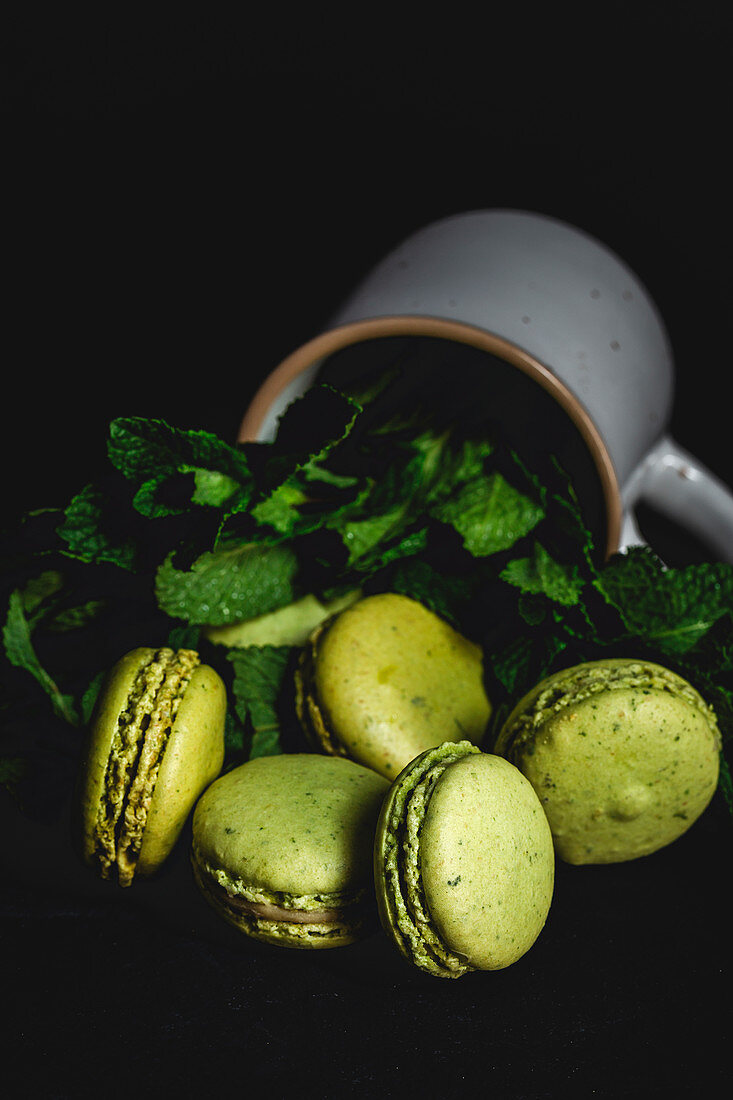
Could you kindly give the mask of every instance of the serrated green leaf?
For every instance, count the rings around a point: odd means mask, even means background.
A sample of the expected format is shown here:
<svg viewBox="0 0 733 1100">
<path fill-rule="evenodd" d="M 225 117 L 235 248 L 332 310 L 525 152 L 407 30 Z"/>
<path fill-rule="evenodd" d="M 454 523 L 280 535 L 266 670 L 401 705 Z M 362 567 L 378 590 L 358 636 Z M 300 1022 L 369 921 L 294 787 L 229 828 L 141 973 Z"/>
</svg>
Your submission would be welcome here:
<svg viewBox="0 0 733 1100">
<path fill-rule="evenodd" d="M 473 590 L 473 579 L 468 573 L 448 574 L 438 569 L 421 555 L 417 555 L 401 560 L 389 575 L 388 590 L 403 594 L 419 602 L 460 629 L 461 625 L 461 610 L 471 597 Z"/>
<path fill-rule="evenodd" d="M 279 423 L 276 444 L 258 447 L 261 493 L 250 509 L 250 514 L 258 525 L 268 525 L 280 534 L 292 537 L 317 530 L 344 501 L 339 493 L 351 489 L 357 492 L 359 479 L 350 474 L 331 469 L 325 464 L 330 456 L 349 435 L 360 412 L 359 405 L 330 386 L 316 385 L 288 406 Z M 347 493 L 346 502 L 352 499 L 353 493 Z"/>
<path fill-rule="evenodd" d="M 105 600 L 90 600 L 83 604 L 67 608 L 49 616 L 47 627 L 49 631 L 56 633 L 64 633 L 81 628 L 95 620 L 108 607 Z"/>
<path fill-rule="evenodd" d="M 251 509 L 251 514 L 258 524 L 268 525 L 280 534 L 291 535 L 302 527 L 300 508 L 310 499 L 302 487 L 293 481 L 277 486 L 270 494 Z M 320 517 L 314 523 L 320 524 Z"/>
<path fill-rule="evenodd" d="M 560 633 L 555 634 L 527 629 L 520 634 L 514 637 L 496 653 L 486 654 L 486 662 L 490 666 L 492 674 L 505 690 L 510 701 L 515 703 L 538 682 L 547 675 L 553 664 L 566 647 L 566 641 Z"/>
<path fill-rule="evenodd" d="M 725 563 L 695 564 L 679 569 L 667 568 L 648 547 L 634 547 L 622 555 L 616 555 L 599 572 L 594 585 L 607 601 L 617 609 L 629 633 L 643 636 L 648 642 L 669 653 L 684 653 L 700 641 L 723 614 L 733 609 L 733 566 Z"/>
<path fill-rule="evenodd" d="M 253 479 L 244 453 L 208 432 L 177 429 L 160 420 L 137 418 L 119 418 L 111 422 L 107 449 L 110 462 L 130 481 L 138 486 L 134 499 L 135 508 L 144 516 L 157 517 L 185 512 L 191 503 L 203 506 L 220 507 L 229 502 L 239 509 L 250 497 L 253 486 Z"/>
<path fill-rule="evenodd" d="M 545 619 L 547 615 L 547 604 L 543 597 L 536 595 L 529 595 L 524 593 L 519 596 L 517 603 L 517 609 L 521 618 L 528 626 L 533 627 L 539 626 Z"/>
<path fill-rule="evenodd" d="M 0 757 L 0 786 L 11 792 L 12 792 L 20 781 L 27 774 L 28 766 L 27 760 L 23 758 L 15 756 L 9 756 L 7 757 Z"/>
<path fill-rule="evenodd" d="M 310 480 L 327 480 L 339 484 L 342 480 L 337 471 L 320 468 L 327 459 L 349 436 L 361 412 L 361 406 L 351 398 L 328 385 L 317 383 L 288 405 L 278 423 L 277 435 L 274 443 L 256 445 L 257 482 L 263 498 L 277 487 L 296 477 L 298 485 Z"/>
<path fill-rule="evenodd" d="M 534 595 L 542 595 L 553 601 L 566 606 L 572 606 L 578 603 L 582 593 L 584 582 L 576 565 L 556 562 L 539 542 L 534 541 L 531 556 L 513 560 L 507 564 L 500 574 L 501 578 L 526 593 Z"/>
<path fill-rule="evenodd" d="M 99 563 L 110 563 L 126 570 L 134 570 L 138 554 L 138 545 L 131 534 L 119 532 L 109 516 L 108 509 L 109 502 L 100 488 L 89 484 L 74 497 L 64 512 L 64 517 L 56 532 L 67 545 L 68 555 L 90 564 Z"/>
<path fill-rule="evenodd" d="M 347 564 L 351 566 L 372 556 L 376 548 L 385 544 L 388 539 L 399 534 L 405 521 L 406 511 L 405 505 L 399 504 L 386 513 L 372 515 L 363 519 L 344 522 L 339 524 L 340 534 L 348 553 L 348 560 Z"/>
<path fill-rule="evenodd" d="M 32 613 L 40 608 L 51 597 L 58 593 L 63 588 L 63 576 L 59 570 L 43 570 L 40 574 L 30 579 L 21 592 L 24 611 L 32 624 Z"/>
<path fill-rule="evenodd" d="M 42 666 L 36 654 L 32 639 L 30 626 L 24 612 L 21 593 L 17 590 L 10 595 L 5 623 L 3 629 L 3 642 L 5 654 L 11 664 L 30 673 L 40 685 L 48 697 L 55 713 L 65 721 L 72 725 L 78 725 L 79 721 L 72 696 L 62 692 L 54 680 Z"/>
<path fill-rule="evenodd" d="M 317 382 L 302 395 L 290 403 L 279 420 L 277 434 L 277 451 L 289 457 L 292 469 L 321 459 L 349 435 L 361 410 L 361 405 L 356 401 L 331 385 Z"/>
<path fill-rule="evenodd" d="M 82 724 L 85 726 L 90 722 L 98 696 L 105 678 L 106 670 L 101 670 L 92 679 L 83 693 L 81 701 L 81 716 Z"/>
<path fill-rule="evenodd" d="M 228 707 L 225 717 L 224 739 L 225 745 L 225 763 L 231 761 L 243 762 L 249 757 L 249 752 L 246 748 L 251 739 L 251 734 L 246 730 L 245 725 L 232 707 Z"/>
<path fill-rule="evenodd" d="M 252 734 L 250 758 L 281 753 L 282 749 L 280 742 L 281 728 L 277 705 L 292 650 L 291 646 L 248 646 L 231 652 L 227 655 L 234 668 L 233 688 L 237 715 L 243 724 L 251 724 Z"/>
<path fill-rule="evenodd" d="M 544 514 L 541 506 L 516 489 L 497 471 L 465 483 L 460 489 L 431 511 L 435 518 L 454 527 L 461 536 L 466 549 L 475 556 L 486 556 L 510 549 L 517 541 L 525 536 L 540 522 Z"/>
<path fill-rule="evenodd" d="M 197 625 L 222 625 L 249 619 L 272 611 L 293 601 L 295 597 L 293 581 L 298 568 L 298 560 L 292 547 L 288 545 L 269 545 L 248 544 L 205 553 L 197 558 L 189 569 L 177 569 L 172 554 L 159 567 L 155 580 L 155 592 L 159 607 L 169 615 Z"/>
</svg>

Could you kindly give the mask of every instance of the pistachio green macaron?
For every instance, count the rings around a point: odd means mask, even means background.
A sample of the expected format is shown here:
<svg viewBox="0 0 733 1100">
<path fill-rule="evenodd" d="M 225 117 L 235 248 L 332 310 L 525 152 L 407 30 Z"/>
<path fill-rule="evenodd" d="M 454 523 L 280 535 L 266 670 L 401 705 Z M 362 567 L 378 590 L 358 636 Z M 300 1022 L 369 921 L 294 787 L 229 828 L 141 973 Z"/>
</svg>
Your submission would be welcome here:
<svg viewBox="0 0 733 1100">
<path fill-rule="evenodd" d="M 372 866 L 372 848 L 378 814 L 389 782 L 373 771 L 346 759 L 311 753 L 296 753 L 255 758 L 216 779 L 197 803 L 193 817 L 191 858 L 195 878 L 205 898 L 226 921 L 255 939 L 292 948 L 332 948 L 352 943 L 368 929 L 375 912 Z"/>
<path fill-rule="evenodd" d="M 445 741 L 467 740 L 480 745 L 492 709 L 484 688 L 482 649 L 420 603 L 396 592 L 367 596 L 318 627 L 303 650 L 296 674 L 296 708 L 303 727 L 312 744 L 322 752 L 346 756 L 392 779 L 418 754 Z"/>
<path fill-rule="evenodd" d="M 514 763 L 528 778 L 540 798 L 552 829 L 557 853 L 564 861 L 575 864 L 622 862 L 649 854 L 679 838 L 707 808 L 718 783 L 720 736 L 714 712 L 690 682 L 665 667 L 650 661 L 618 658 L 588 662 L 565 669 L 543 680 L 517 704 L 500 731 L 494 750 Z"/>
<path fill-rule="evenodd" d="M 153 875 L 169 855 L 198 796 L 219 773 L 223 764 L 226 690 L 216 671 L 201 662 L 197 652 L 186 649 L 140 647 L 122 657 L 108 673 L 96 703 L 81 759 L 77 794 L 76 825 L 82 859 L 102 877 L 128 887 L 136 875 Z"/>
<path fill-rule="evenodd" d="M 375 837 L 374 870 L 379 913 L 385 931 L 407 961 L 433 976 L 456 978 L 474 970 L 498 970 L 513 964 L 531 948 L 546 923 L 554 888 L 554 854 L 550 830 L 540 802 L 528 781 L 505 759 L 482 752 L 470 742 L 446 743 L 422 753 L 405 768 L 392 785 L 381 812 Z"/>
</svg>

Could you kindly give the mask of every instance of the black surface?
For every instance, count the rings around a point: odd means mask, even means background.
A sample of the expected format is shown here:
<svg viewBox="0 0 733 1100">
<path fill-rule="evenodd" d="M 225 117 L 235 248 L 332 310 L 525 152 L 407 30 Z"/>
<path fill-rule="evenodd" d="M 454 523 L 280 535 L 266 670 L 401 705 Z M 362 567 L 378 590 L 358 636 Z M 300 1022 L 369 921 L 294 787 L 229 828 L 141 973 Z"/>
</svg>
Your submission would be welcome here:
<svg viewBox="0 0 733 1100">
<path fill-rule="evenodd" d="M 5 512 L 65 502 L 102 464 L 108 421 L 119 414 L 160 416 L 179 427 L 208 428 L 231 440 L 258 382 L 289 352 L 315 334 L 362 274 L 391 247 L 421 225 L 459 210 L 509 205 L 562 217 L 597 235 L 626 259 L 652 291 L 670 331 L 679 370 L 672 434 L 733 485 L 726 378 L 730 371 L 731 219 L 727 161 L 730 66 L 728 37 L 717 5 L 621 5 L 601 10 L 570 6 L 493 17 L 486 27 L 458 10 L 414 21 L 365 8 L 356 29 L 344 23 L 346 12 L 229 16 L 75 14 L 62 7 L 8 16 L 2 49 L 3 265 L 11 283 L 4 296 L 2 469 Z M 233 1090 L 268 1096 L 484 1095 L 522 1097 L 714 1096 L 731 1083 L 724 1003 L 729 987 L 730 823 L 719 800 L 677 844 L 647 859 L 611 868 L 561 868 L 547 929 L 527 957 L 505 971 L 445 982 L 410 971 L 378 933 L 355 948 L 311 954 L 264 948 L 220 926 L 191 889 L 184 843 L 158 881 L 121 893 L 92 882 L 70 854 L 64 824 L 30 826 L 2 804 L 2 995 L 11 1014 L 2 1031 L 4 1095 L 65 1097 Z"/>
</svg>

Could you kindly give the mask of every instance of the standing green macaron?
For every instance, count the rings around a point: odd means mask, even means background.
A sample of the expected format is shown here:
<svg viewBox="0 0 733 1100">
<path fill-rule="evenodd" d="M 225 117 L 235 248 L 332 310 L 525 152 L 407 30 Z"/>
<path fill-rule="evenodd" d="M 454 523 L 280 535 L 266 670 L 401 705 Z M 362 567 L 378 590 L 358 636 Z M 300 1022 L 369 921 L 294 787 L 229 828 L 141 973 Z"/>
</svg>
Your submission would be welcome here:
<svg viewBox="0 0 733 1100">
<path fill-rule="evenodd" d="M 515 767 L 502 758 L 484 753 L 469 742 L 446 743 L 420 754 L 395 780 L 383 805 L 375 837 L 374 868 L 379 913 L 384 930 L 407 960 L 430 975 L 454 978 L 473 970 L 497 970 L 513 964 L 531 948 L 546 922 L 554 887 L 554 854 L 550 830 L 538 798 L 528 782 Z"/>
<path fill-rule="evenodd" d="M 543 680 L 516 705 L 499 734 L 494 750 L 512 761 L 533 784 L 549 819 L 558 855 L 571 864 L 620 862 L 650 854 L 680 837 L 704 811 L 714 794 L 718 780 L 720 737 L 714 713 L 692 684 L 669 669 L 647 660 L 607 659 L 575 665 Z"/>
<path fill-rule="evenodd" d="M 381 803 L 389 784 L 382 776 L 349 760 L 310 753 L 257 757 L 218 778 L 198 801 L 194 813 L 191 857 L 195 878 L 205 898 L 226 921 L 255 939 L 288 947 L 312 949 L 337 947 L 351 943 L 362 935 L 375 904 L 371 865 L 374 832 Z"/>
<path fill-rule="evenodd" d="M 84 861 L 104 878 L 116 878 L 121 886 L 129 886 L 136 875 L 152 875 L 168 857 L 199 794 L 219 773 L 223 764 L 226 693 L 222 680 L 193 650 L 141 647 L 122 657 L 108 673 L 97 700 L 81 761 L 76 812 L 79 843 Z"/>
<path fill-rule="evenodd" d="M 320 751 L 349 757 L 392 780 L 417 754 L 446 740 L 481 742 L 492 710 L 484 688 L 482 649 L 417 601 L 393 592 L 366 597 L 319 626 L 304 647 L 296 674 L 296 708 L 307 737 Z"/>
</svg>

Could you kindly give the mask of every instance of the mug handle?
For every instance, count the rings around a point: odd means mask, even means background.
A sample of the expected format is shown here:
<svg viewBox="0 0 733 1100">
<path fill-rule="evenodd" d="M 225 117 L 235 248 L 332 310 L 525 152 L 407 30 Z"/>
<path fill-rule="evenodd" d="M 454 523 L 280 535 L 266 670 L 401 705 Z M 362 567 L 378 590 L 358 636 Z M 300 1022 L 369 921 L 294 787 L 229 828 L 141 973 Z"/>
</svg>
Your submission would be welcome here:
<svg viewBox="0 0 733 1100">
<path fill-rule="evenodd" d="M 637 527 L 633 510 L 636 503 L 645 500 L 658 509 L 660 513 L 679 523 L 701 539 L 722 562 L 733 563 L 733 493 L 727 485 L 669 436 L 665 434 L 651 449 L 633 473 L 622 494 L 624 512 L 621 536 L 621 552 L 632 545 L 643 545 L 646 541 Z"/>
</svg>

